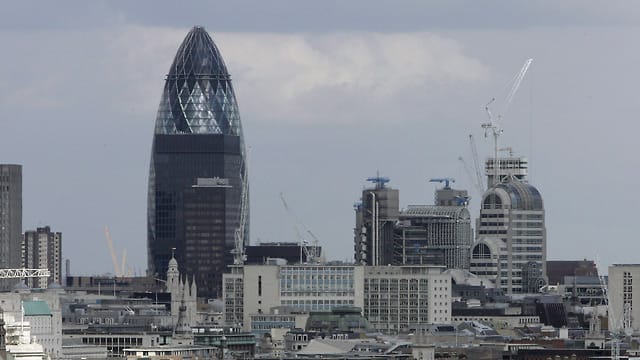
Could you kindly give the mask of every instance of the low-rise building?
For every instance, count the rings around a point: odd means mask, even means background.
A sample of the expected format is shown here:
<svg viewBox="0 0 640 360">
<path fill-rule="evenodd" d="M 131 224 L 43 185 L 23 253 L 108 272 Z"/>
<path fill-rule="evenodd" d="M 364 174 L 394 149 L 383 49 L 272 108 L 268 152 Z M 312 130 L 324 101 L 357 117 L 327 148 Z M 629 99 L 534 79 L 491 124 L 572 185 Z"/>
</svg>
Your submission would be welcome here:
<svg viewBox="0 0 640 360">
<path fill-rule="evenodd" d="M 62 351 L 62 323 L 61 308 L 59 298 L 62 291 L 59 286 L 49 289 L 29 289 L 24 283 L 20 283 L 13 292 L 0 292 L 0 306 L 4 313 L 5 317 L 10 317 L 14 319 L 23 319 L 24 322 L 30 324 L 30 336 L 33 336 L 36 342 L 43 347 L 45 353 L 53 357 L 59 357 Z"/>
<path fill-rule="evenodd" d="M 231 273 L 224 275 L 225 320 L 229 325 L 241 323 L 246 332 L 250 330 L 252 317 L 269 314 L 270 309 L 280 306 L 285 306 L 299 312 L 330 311 L 335 308 L 354 306 L 363 309 L 365 318 L 368 318 L 377 330 L 390 333 L 407 332 L 411 323 L 438 322 L 445 323 L 451 321 L 451 276 L 442 272 L 444 268 L 440 266 L 378 266 L 374 267 L 354 265 L 303 264 L 305 265 L 249 265 L 234 267 Z"/>
<path fill-rule="evenodd" d="M 315 311 L 330 311 L 333 307 L 344 306 L 352 306 L 363 307 L 363 278 L 364 270 L 362 266 L 346 265 L 334 265 L 307 264 L 303 265 L 247 265 L 232 268 L 232 273 L 223 275 L 225 310 L 225 321 L 230 325 L 241 323 L 244 330 L 250 331 L 251 314 L 268 314 L 270 309 L 279 306 L 286 306 L 294 310 L 306 312 Z"/>
</svg>

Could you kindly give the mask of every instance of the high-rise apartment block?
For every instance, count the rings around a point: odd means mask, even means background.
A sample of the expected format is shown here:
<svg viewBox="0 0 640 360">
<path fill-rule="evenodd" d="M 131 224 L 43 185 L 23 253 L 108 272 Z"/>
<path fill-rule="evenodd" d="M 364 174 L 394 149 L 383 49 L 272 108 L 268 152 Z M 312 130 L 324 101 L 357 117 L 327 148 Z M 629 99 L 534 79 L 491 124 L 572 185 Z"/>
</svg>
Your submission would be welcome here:
<svg viewBox="0 0 640 360">
<path fill-rule="evenodd" d="M 61 232 L 52 232 L 49 226 L 37 228 L 35 231 L 25 231 L 24 235 L 22 253 L 22 267 L 34 269 L 48 269 L 50 273 L 50 278 L 26 278 L 28 287 L 46 288 L 51 283 L 62 285 L 62 260 L 61 256 L 62 242 L 62 236 Z"/>
<path fill-rule="evenodd" d="M 148 272 L 155 276 L 163 277 L 175 248 L 175 256 L 183 273 L 194 274 L 200 297 L 215 298 L 222 295 L 222 274 L 230 264 L 242 261 L 242 250 L 248 243 L 249 233 L 247 165 L 245 159 L 245 148 L 238 107 L 230 76 L 220 53 L 212 39 L 202 27 L 194 27 L 188 34 L 179 48 L 167 76 L 156 119 L 150 169 L 148 199 Z"/>
<path fill-rule="evenodd" d="M 0 268 L 21 268 L 22 219 L 22 165 L 0 164 Z"/>
</svg>

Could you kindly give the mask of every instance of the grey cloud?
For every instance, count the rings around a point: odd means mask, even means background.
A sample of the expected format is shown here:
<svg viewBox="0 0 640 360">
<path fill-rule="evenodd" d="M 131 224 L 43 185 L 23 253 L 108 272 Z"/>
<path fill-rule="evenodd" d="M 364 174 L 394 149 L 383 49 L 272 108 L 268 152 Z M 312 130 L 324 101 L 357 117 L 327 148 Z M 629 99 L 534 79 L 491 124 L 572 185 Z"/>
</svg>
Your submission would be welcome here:
<svg viewBox="0 0 640 360">
<path fill-rule="evenodd" d="M 429 176 L 455 176 L 459 187 L 470 187 L 456 157 L 468 154 L 467 133 L 476 132 L 481 154 L 489 154 L 489 144 L 483 140 L 478 125 L 485 120 L 482 106 L 495 95 L 528 57 L 536 59 L 505 121 L 504 144 L 531 158 L 531 181 L 542 191 L 548 213 L 549 253 L 551 258 L 583 258 L 598 250 L 604 262 L 635 261 L 635 206 L 640 200 L 634 180 L 640 176 L 635 151 L 638 129 L 637 69 L 640 53 L 633 45 L 639 29 L 623 28 L 636 15 L 633 7 L 626 18 L 613 6 L 611 15 L 596 20 L 597 5 L 588 2 L 575 14 L 567 14 L 580 5 L 564 2 L 551 18 L 530 28 L 532 21 L 522 21 L 521 27 L 478 30 L 465 14 L 448 16 L 446 31 L 436 33 L 460 46 L 457 52 L 486 68 L 484 81 L 426 81 L 399 84 L 390 97 L 375 97 L 360 77 L 349 90 L 329 82 L 274 109 L 270 96 L 282 91 L 281 75 L 251 76 L 252 62 L 273 60 L 277 54 L 244 54 L 231 43 L 249 34 L 220 35 L 221 50 L 230 65 L 251 153 L 252 235 L 265 241 L 294 240 L 288 220 L 273 214 L 281 207 L 278 196 L 281 190 L 309 228 L 318 235 L 331 258 L 351 257 L 353 220 L 352 203 L 357 200 L 365 178 L 380 170 L 401 192 L 402 205 L 431 202 L 433 186 L 425 181 Z M 110 270 L 109 258 L 102 228 L 108 224 L 119 251 L 126 245 L 130 260 L 144 271 L 146 191 L 151 136 L 156 107 L 169 63 L 189 24 L 201 22 L 211 30 L 238 29 L 245 31 L 267 28 L 301 32 L 293 35 L 313 39 L 309 34 L 285 19 L 279 26 L 268 16 L 258 19 L 216 3 L 224 18 L 205 8 L 199 18 L 170 20 L 167 9 L 146 10 L 157 15 L 154 21 L 140 17 L 146 2 L 131 5 L 109 2 L 105 14 L 128 25 L 93 24 L 90 13 L 74 27 L 61 28 L 54 8 L 51 21 L 36 15 L 43 23 L 1 32 L 4 55 L 0 62 L 0 149 L 1 161 L 24 163 L 25 228 L 48 224 L 64 233 L 64 256 L 72 258 L 74 272 L 92 273 Z M 311 29 L 329 29 L 332 37 L 347 25 L 307 17 Z M 353 29 L 387 25 L 353 15 Z M 386 29 L 421 28 L 411 17 Z M 314 45 L 319 56 L 337 56 L 334 49 Z M 98 250 L 98 256 L 88 260 L 84 255 L 87 244 Z M 137 46 L 131 46 L 127 34 L 135 26 Z M 455 15 L 461 3 L 454 3 L 446 9 Z M 157 27 L 130 25 L 138 23 L 163 23 Z M 385 71 L 402 72 L 394 62 Z M 516 14 L 511 21 L 515 27 L 523 15 Z M 548 13 L 535 11 L 527 16 L 535 18 Z M 304 71 L 314 72 L 313 62 Z M 260 12 L 260 5 L 248 11 Z M 71 9 L 68 16 L 80 16 Z M 309 115 L 314 121 L 300 120 Z M 408 55 L 400 48 L 398 56 Z M 142 7 L 134 11 L 126 6 Z"/>
<path fill-rule="evenodd" d="M 0 15 L 0 29 L 14 30 L 45 29 L 85 29 L 126 23 L 147 26 L 163 26 L 186 27 L 197 24 L 206 26 L 213 31 L 242 32 L 311 32 L 356 31 L 396 32 L 463 29 L 510 29 L 540 27 L 601 26 L 607 27 L 635 26 L 640 19 L 640 5 L 633 1 L 618 1 L 612 2 L 571 0 L 565 1 L 509 1 L 505 0 L 479 1 L 453 0 L 449 1 L 397 0 L 307 1 L 285 0 L 264 1 L 254 0 L 224 1 L 209 1 L 203 0 L 184 2 L 147 0 L 137 1 L 117 0 L 109 1 L 103 0 L 93 1 L 69 0 L 50 2 L 28 0 L 3 4 L 3 11 Z"/>
</svg>

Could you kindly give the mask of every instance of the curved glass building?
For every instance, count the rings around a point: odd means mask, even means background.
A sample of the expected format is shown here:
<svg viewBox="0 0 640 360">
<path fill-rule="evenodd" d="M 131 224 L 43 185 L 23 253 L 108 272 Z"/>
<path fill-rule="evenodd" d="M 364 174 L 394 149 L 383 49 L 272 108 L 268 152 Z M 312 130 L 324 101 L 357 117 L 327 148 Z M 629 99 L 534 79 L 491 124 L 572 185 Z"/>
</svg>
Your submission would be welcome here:
<svg viewBox="0 0 640 360">
<path fill-rule="evenodd" d="M 174 248 L 176 258 L 181 266 L 180 272 L 195 276 L 200 296 L 213 298 L 221 296 L 222 274 L 228 265 L 242 258 L 241 250 L 248 244 L 249 233 L 247 168 L 243 135 L 239 112 L 229 73 L 218 49 L 212 39 L 202 27 L 193 27 L 178 49 L 167 76 L 156 119 L 151 158 L 148 194 L 148 272 L 155 276 L 164 276 Z"/>
</svg>

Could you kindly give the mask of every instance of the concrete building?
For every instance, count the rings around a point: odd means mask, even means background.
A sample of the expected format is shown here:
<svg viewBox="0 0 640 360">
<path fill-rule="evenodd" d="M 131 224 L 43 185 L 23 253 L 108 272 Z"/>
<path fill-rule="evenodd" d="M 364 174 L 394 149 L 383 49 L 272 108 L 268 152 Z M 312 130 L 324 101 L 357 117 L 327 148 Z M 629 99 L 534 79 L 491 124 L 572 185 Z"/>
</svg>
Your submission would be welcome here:
<svg viewBox="0 0 640 360">
<path fill-rule="evenodd" d="M 256 314 L 268 314 L 271 308 L 281 306 L 286 306 L 296 311 L 330 311 L 333 307 L 348 305 L 363 308 L 363 277 L 364 271 L 362 266 L 344 265 L 334 266 L 315 264 L 309 265 L 249 265 L 234 267 L 231 273 L 223 275 L 224 281 L 225 321 L 229 324 L 242 324 L 245 331 L 249 331 L 251 315 Z"/>
<path fill-rule="evenodd" d="M 636 334 L 640 332 L 640 286 L 638 286 L 640 275 L 640 264 L 614 264 L 608 268 L 608 284 L 607 291 L 608 295 L 609 311 L 608 317 L 609 321 L 608 325 L 608 329 L 612 331 L 620 331 L 625 330 Z M 634 285 L 634 278 L 636 284 Z"/>
<path fill-rule="evenodd" d="M 388 178 L 378 176 L 366 179 L 374 184 L 374 188 L 369 188 L 362 191 L 361 202 L 355 206 L 356 220 L 354 231 L 354 255 L 356 263 L 362 265 L 386 265 L 393 264 L 394 250 L 394 227 L 399 215 L 399 194 L 398 190 L 387 187 Z"/>
<path fill-rule="evenodd" d="M 217 299 L 222 293 L 222 273 L 242 254 L 233 250 L 242 250 L 249 242 L 249 209 L 248 178 L 244 140 L 238 107 L 230 76 L 219 50 L 207 32 L 201 27 L 194 27 L 186 36 L 179 48 L 167 76 L 155 123 L 149 178 L 148 201 L 148 272 L 153 276 L 162 278 L 172 256 L 172 248 L 183 273 L 193 274 L 199 287 L 200 297 Z"/>
<path fill-rule="evenodd" d="M 271 309 L 280 306 L 285 306 L 299 312 L 330 311 L 335 308 L 353 306 L 363 309 L 365 315 L 378 330 L 393 333 L 405 331 L 411 323 L 428 322 L 449 322 L 451 318 L 451 276 L 443 273 L 443 267 L 413 266 L 382 266 L 374 267 L 351 265 L 315 265 L 248 265 L 235 267 L 230 274 L 224 274 L 225 321 L 229 324 L 242 324 L 245 330 L 250 330 L 251 320 L 262 314 L 269 314 Z"/>
<path fill-rule="evenodd" d="M 488 158 L 485 163 L 485 174 L 487 177 L 487 187 L 490 188 L 498 183 L 504 182 L 511 178 L 526 182 L 528 174 L 528 161 L 526 157 L 508 156 L 510 157 L 499 157 L 497 163 L 498 169 L 495 168 L 496 163 L 495 158 Z M 498 180 L 496 182 L 496 174 Z"/>
<path fill-rule="evenodd" d="M 61 256 L 62 242 L 62 237 L 61 232 L 52 232 L 49 226 L 44 227 L 39 227 L 35 230 L 25 231 L 22 246 L 22 266 L 26 268 L 49 269 L 51 276 L 47 278 L 27 278 L 27 286 L 32 287 L 46 288 L 50 284 L 54 283 L 60 285 L 62 284 L 62 260 Z"/>
<path fill-rule="evenodd" d="M 394 265 L 442 265 L 449 269 L 469 269 L 470 251 L 472 243 L 472 235 L 470 214 L 466 206 L 446 206 L 410 205 L 399 213 L 399 221 L 395 224 L 394 235 Z"/>
<path fill-rule="evenodd" d="M 472 247 L 470 263 L 470 272 L 494 283 L 500 274 L 501 259 L 506 259 L 508 256 L 506 245 L 502 239 L 494 237 L 480 237 Z"/>
<path fill-rule="evenodd" d="M 31 290 L 22 286 L 11 292 L 0 292 L 0 303 L 5 316 L 5 320 L 10 317 L 18 322 L 23 321 L 29 326 L 29 337 L 33 336 L 38 344 L 43 347 L 45 353 L 53 357 L 60 357 L 62 353 L 62 319 L 60 301 L 60 295 L 62 291 L 59 287 L 46 290 Z"/>
<path fill-rule="evenodd" d="M 0 268 L 21 268 L 22 220 L 22 165 L 0 164 Z M 0 288 L 7 290 L 13 285 L 13 281 L 0 281 Z"/>
<path fill-rule="evenodd" d="M 410 205 L 405 209 L 399 210 L 399 191 L 386 186 L 390 179 L 378 176 L 366 180 L 374 183 L 374 187 L 363 190 L 361 200 L 355 207 L 356 219 L 354 242 L 354 256 L 357 264 L 374 266 L 383 265 L 442 265 L 454 269 L 468 269 L 472 236 L 470 214 L 466 207 L 469 197 L 465 190 L 452 189 L 448 183 L 454 179 L 433 179 L 446 182 L 446 186 L 435 191 L 435 205 Z"/>
<path fill-rule="evenodd" d="M 51 354 L 46 353 L 43 345 L 36 341 L 35 337 L 31 334 L 31 326 L 30 322 L 22 318 L 16 318 L 11 315 L 6 315 L 2 314 L 0 322 L 2 326 L 0 338 L 0 357 L 5 360 L 47 360 Z"/>
<path fill-rule="evenodd" d="M 283 242 L 270 242 L 266 243 L 262 243 L 252 246 L 247 246 L 245 249 L 246 259 L 244 263 L 249 264 L 258 265 L 265 264 L 272 259 L 284 259 L 288 264 L 303 263 L 311 262 L 309 258 L 320 259 L 322 252 L 322 248 L 319 246 L 309 246 L 305 249 L 310 252 L 308 255 L 301 243 Z"/>
<path fill-rule="evenodd" d="M 385 333 L 408 333 L 412 325 L 428 323 L 451 323 L 451 276 L 443 271 L 443 267 L 431 266 L 376 266 L 378 267 L 364 267 L 364 315 L 374 328 Z"/>
<path fill-rule="evenodd" d="M 557 288 L 559 293 L 563 293 L 571 297 L 572 302 L 582 305 L 599 305 L 604 303 L 603 291 L 597 267 L 594 261 L 585 259 L 583 260 L 561 260 L 547 261 L 547 274 L 549 281 L 549 285 Z"/>
<path fill-rule="evenodd" d="M 483 195 L 479 218 L 476 225 L 476 238 L 480 240 L 472 247 L 471 266 L 470 271 L 492 280 L 508 294 L 527 293 L 537 292 L 540 288 L 548 283 L 546 275 L 546 238 L 545 213 L 541 194 L 535 187 L 515 177 L 505 177 L 502 182 L 489 188 Z"/>
</svg>

